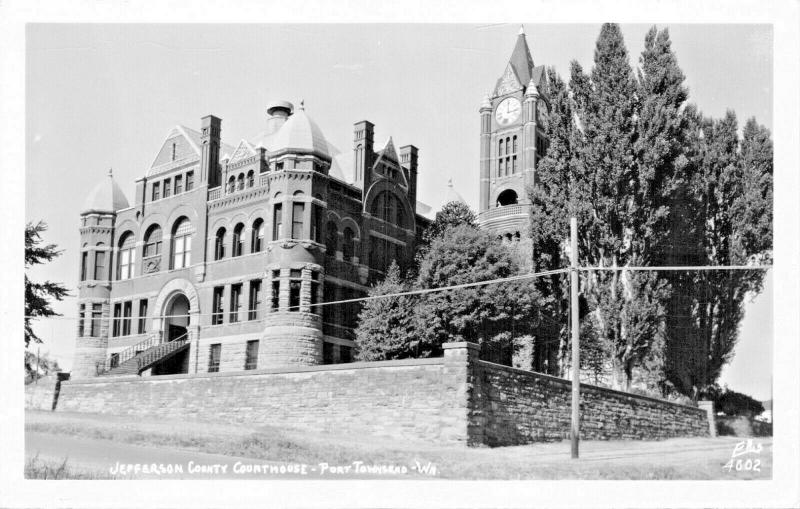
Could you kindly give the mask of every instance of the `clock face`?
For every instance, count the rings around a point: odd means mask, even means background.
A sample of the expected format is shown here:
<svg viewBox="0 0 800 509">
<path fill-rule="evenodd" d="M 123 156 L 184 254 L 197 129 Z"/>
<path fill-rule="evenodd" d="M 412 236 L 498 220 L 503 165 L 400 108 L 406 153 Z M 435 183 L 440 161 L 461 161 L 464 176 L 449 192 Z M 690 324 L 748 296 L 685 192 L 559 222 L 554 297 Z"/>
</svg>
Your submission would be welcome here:
<svg viewBox="0 0 800 509">
<path fill-rule="evenodd" d="M 500 103 L 496 110 L 496 120 L 499 125 L 504 126 L 511 124 L 519 118 L 521 110 L 521 105 L 518 99 L 512 97 L 504 100 Z"/>
</svg>

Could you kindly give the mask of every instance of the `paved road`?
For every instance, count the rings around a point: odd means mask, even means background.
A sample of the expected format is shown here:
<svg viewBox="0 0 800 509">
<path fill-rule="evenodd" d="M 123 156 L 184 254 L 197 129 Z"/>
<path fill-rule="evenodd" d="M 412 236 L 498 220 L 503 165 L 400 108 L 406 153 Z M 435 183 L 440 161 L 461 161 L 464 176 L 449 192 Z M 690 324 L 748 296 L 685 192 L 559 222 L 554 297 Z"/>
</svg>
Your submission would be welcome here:
<svg viewBox="0 0 800 509">
<path fill-rule="evenodd" d="M 159 447 L 148 447 L 90 438 L 62 436 L 45 433 L 27 431 L 25 435 L 26 457 L 38 456 L 39 460 L 61 464 L 66 458 L 69 468 L 92 472 L 98 472 L 115 479 L 298 479 L 310 480 L 331 479 L 420 479 L 421 475 L 410 469 L 406 474 L 387 472 L 380 473 L 355 472 L 364 465 L 335 465 L 284 463 Z M 143 472 L 145 466 L 156 473 Z"/>
</svg>

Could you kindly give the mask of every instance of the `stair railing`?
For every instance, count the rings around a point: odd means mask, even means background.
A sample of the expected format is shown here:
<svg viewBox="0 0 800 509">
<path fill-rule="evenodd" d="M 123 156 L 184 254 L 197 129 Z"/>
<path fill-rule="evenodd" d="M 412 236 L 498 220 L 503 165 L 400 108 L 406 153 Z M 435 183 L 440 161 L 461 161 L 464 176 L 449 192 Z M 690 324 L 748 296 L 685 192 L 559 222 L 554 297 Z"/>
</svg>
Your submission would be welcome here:
<svg viewBox="0 0 800 509">
<path fill-rule="evenodd" d="M 137 372 L 140 372 L 155 361 L 167 354 L 177 349 L 187 342 L 189 333 L 187 332 L 180 336 L 169 341 L 160 343 L 157 347 L 141 355 L 136 358 L 137 364 Z"/>
<path fill-rule="evenodd" d="M 163 342 L 159 333 L 154 332 L 146 339 L 122 351 L 108 357 L 100 370 L 100 374 L 107 372 L 116 367 L 133 358 L 138 354 Z"/>
</svg>

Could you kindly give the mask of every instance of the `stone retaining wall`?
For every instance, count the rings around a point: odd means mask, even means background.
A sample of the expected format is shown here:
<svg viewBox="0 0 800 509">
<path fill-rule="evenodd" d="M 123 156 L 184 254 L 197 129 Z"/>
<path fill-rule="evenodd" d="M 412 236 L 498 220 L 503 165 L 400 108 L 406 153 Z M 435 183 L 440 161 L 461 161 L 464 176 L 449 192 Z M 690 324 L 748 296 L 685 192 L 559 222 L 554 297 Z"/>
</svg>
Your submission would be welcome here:
<svg viewBox="0 0 800 509">
<path fill-rule="evenodd" d="M 334 433 L 381 435 L 416 440 L 464 443 L 471 445 L 508 445 L 567 438 L 570 425 L 570 381 L 478 360 L 478 345 L 467 343 L 446 343 L 443 358 L 345 364 L 248 371 L 237 374 L 223 373 L 145 377 L 96 378 L 62 383 L 58 410 L 144 416 L 156 418 L 207 420 L 281 426 Z M 707 435 L 709 426 L 705 410 L 582 384 L 582 437 L 590 439 L 630 438 L 658 438 Z"/>
</svg>

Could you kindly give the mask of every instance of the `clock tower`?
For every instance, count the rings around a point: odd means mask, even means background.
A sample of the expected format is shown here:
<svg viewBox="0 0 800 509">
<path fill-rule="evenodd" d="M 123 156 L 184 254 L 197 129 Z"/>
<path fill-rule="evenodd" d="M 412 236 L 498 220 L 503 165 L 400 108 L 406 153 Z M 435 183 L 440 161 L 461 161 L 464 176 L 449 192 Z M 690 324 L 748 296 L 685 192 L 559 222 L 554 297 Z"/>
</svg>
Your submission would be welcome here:
<svg viewBox="0 0 800 509">
<path fill-rule="evenodd" d="M 529 48 L 523 28 L 520 29 L 513 51 L 502 75 L 497 81 L 493 91 L 484 98 L 480 108 L 480 200 L 478 221 L 480 226 L 510 240 L 526 236 L 530 204 L 527 189 L 535 184 L 535 173 L 539 158 L 543 156 L 547 145 L 544 135 L 543 116 L 548 112 L 547 79 L 545 66 L 535 66 Z"/>
</svg>

